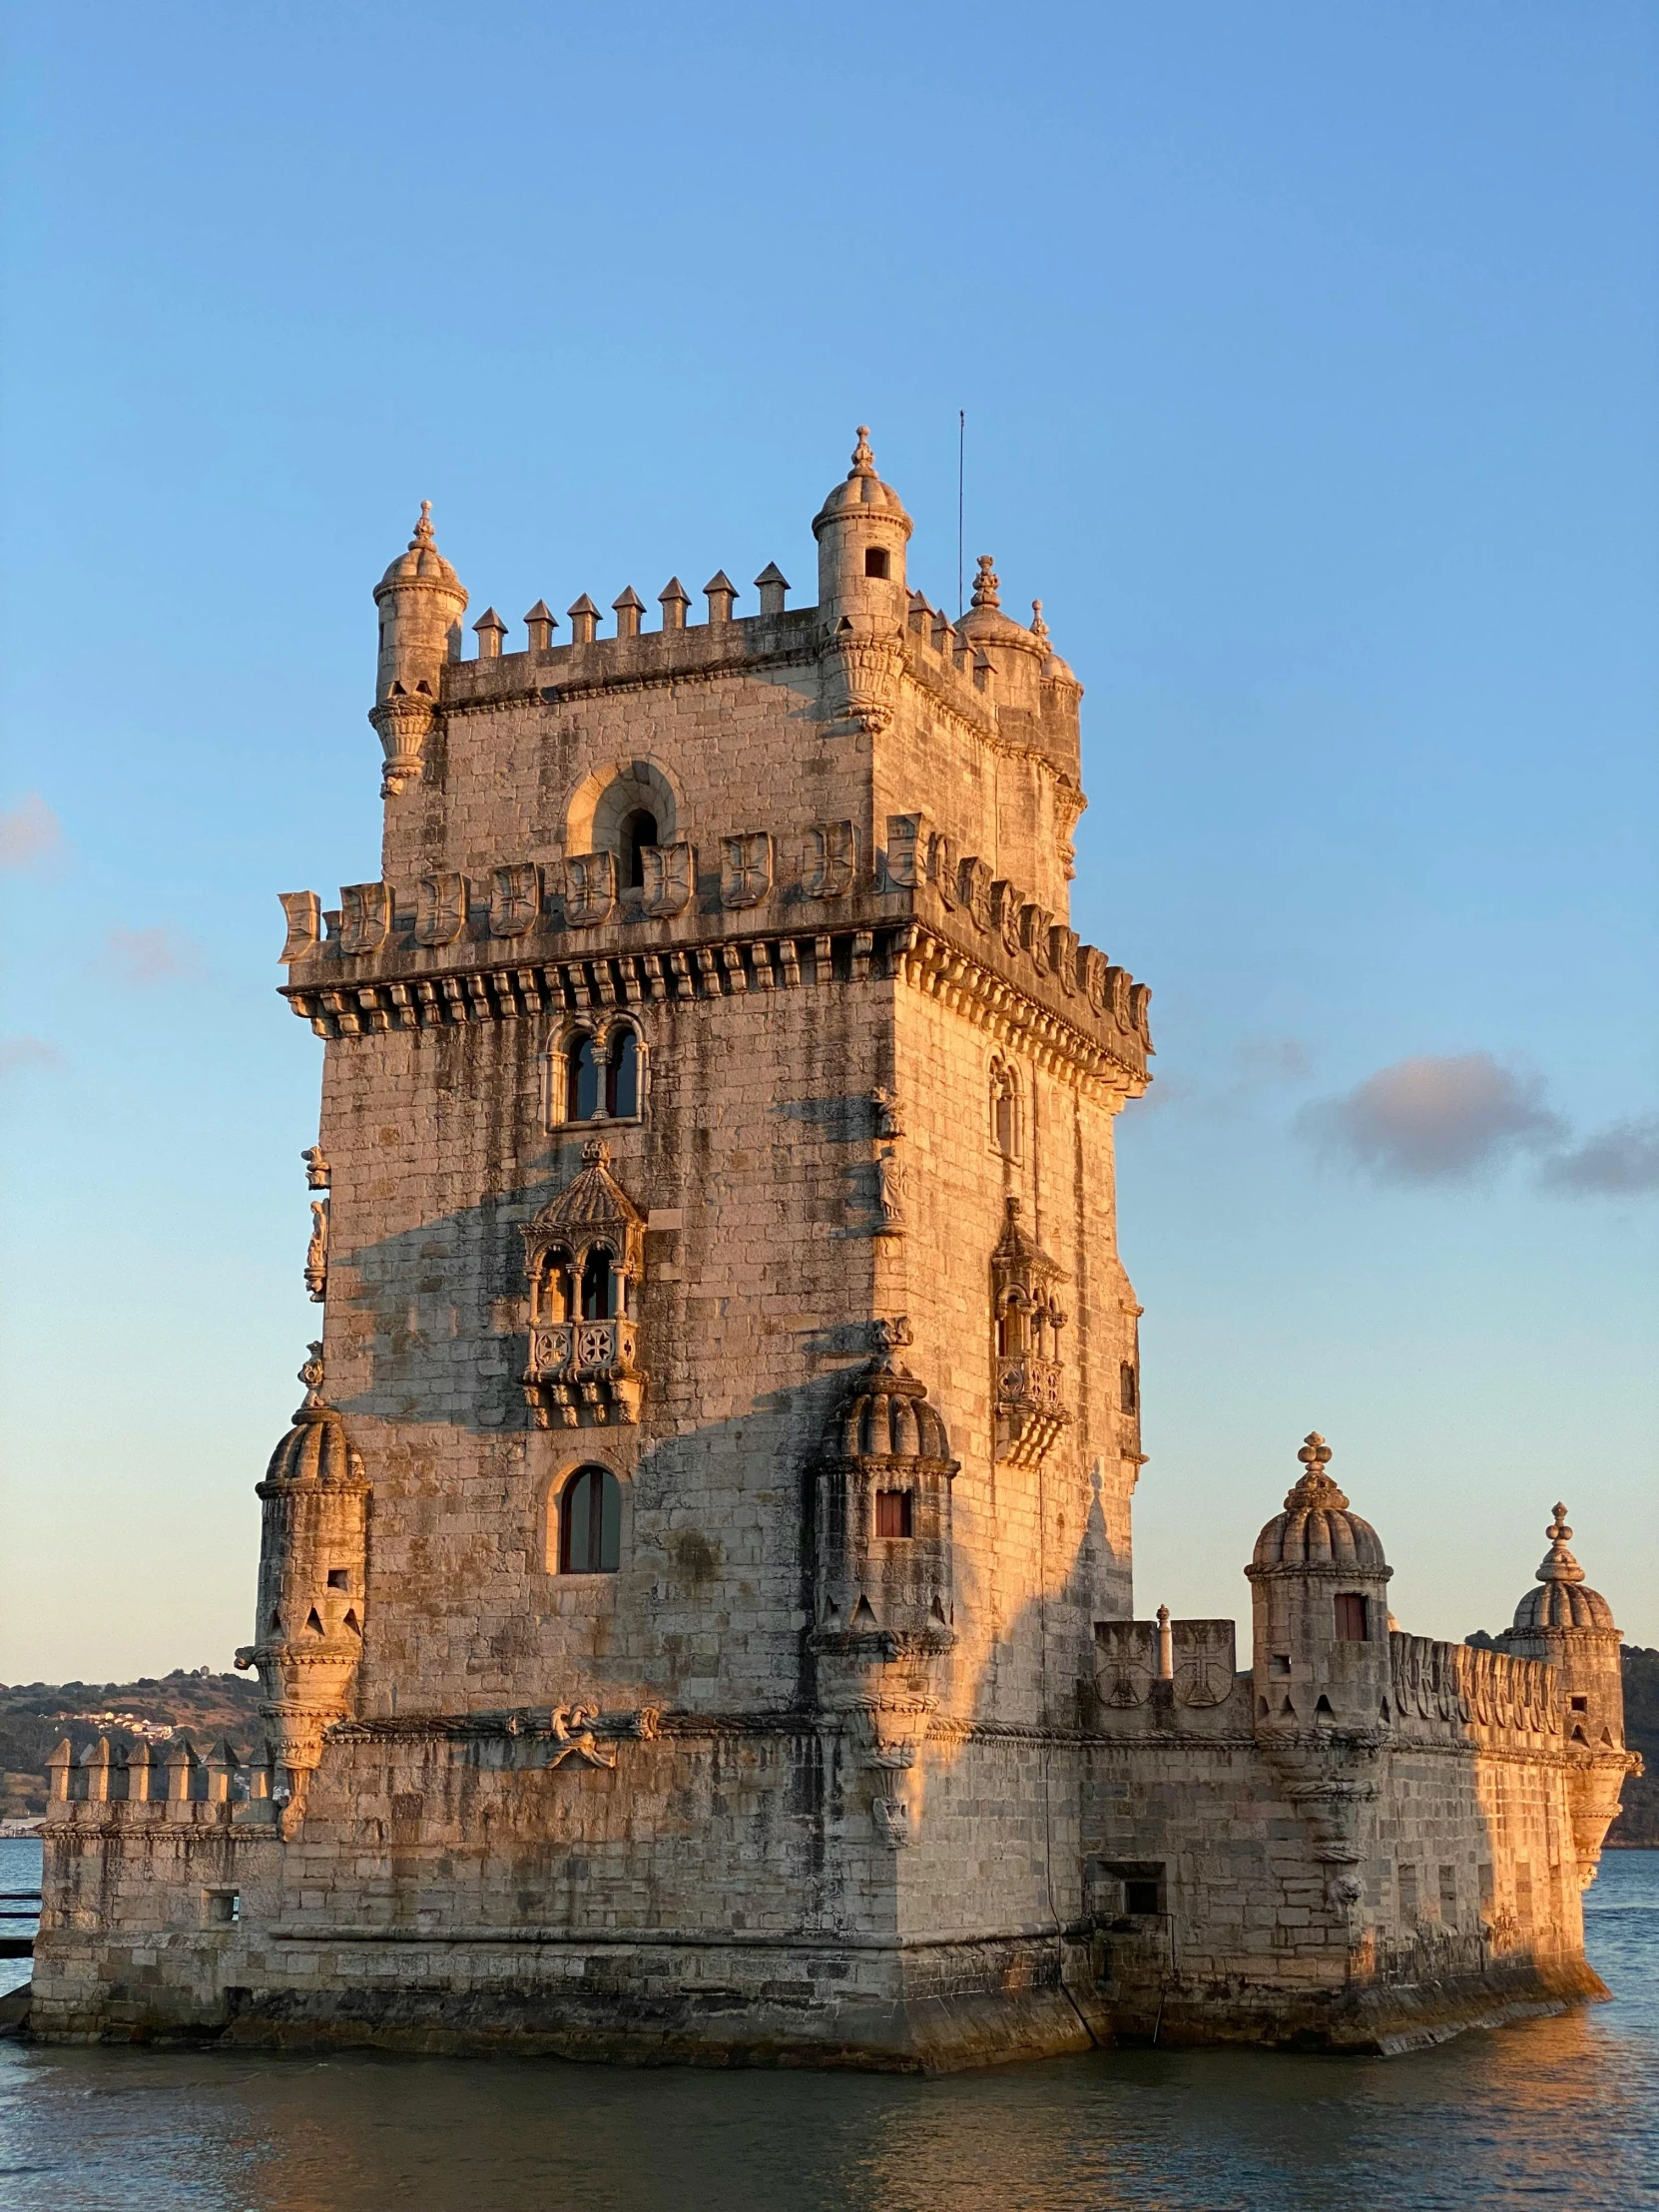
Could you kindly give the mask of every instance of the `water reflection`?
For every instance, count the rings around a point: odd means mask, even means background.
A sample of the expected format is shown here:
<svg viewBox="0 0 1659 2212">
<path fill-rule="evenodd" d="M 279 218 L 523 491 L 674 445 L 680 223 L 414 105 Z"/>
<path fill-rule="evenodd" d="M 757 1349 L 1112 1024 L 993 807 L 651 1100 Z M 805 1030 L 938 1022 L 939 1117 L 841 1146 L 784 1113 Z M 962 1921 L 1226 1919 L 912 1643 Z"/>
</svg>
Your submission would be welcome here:
<svg viewBox="0 0 1659 2212">
<path fill-rule="evenodd" d="M 1592 1955 L 1619 1996 L 1614 2004 L 1390 2061 L 1212 2053 L 1112 2052 L 937 2081 L 794 2073 L 639 2071 L 538 2062 L 417 2060 L 345 2055 L 321 2061 L 241 2055 L 0 2048 L 0 2205 L 30 2212 L 1328 2212 L 1332 2205 L 1453 2212 L 1554 2201 L 1580 2212 L 1629 2212 L 1659 2197 L 1659 1854 L 1611 1854 L 1588 1906 Z"/>
</svg>

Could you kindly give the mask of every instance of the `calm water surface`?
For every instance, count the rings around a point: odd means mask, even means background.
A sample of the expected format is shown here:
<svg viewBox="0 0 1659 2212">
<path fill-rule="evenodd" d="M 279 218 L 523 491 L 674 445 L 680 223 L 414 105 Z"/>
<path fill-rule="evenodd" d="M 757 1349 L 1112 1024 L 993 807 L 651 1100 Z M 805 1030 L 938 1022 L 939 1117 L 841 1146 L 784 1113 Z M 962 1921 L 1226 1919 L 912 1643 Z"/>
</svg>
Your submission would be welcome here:
<svg viewBox="0 0 1659 2212">
<path fill-rule="evenodd" d="M 1107 2052 L 931 2082 L 875 2076 L 623 2070 L 561 2063 L 32 2049 L 0 2043 L 0 2206 L 31 2212 L 1402 2212 L 1551 2205 L 1614 2212 L 1659 2205 L 1659 1853 L 1610 1853 L 1586 1902 L 1590 1951 L 1615 2002 L 1388 2061 L 1214 2053 Z M 39 1847 L 0 1844 L 0 1889 L 33 1886 Z"/>
</svg>

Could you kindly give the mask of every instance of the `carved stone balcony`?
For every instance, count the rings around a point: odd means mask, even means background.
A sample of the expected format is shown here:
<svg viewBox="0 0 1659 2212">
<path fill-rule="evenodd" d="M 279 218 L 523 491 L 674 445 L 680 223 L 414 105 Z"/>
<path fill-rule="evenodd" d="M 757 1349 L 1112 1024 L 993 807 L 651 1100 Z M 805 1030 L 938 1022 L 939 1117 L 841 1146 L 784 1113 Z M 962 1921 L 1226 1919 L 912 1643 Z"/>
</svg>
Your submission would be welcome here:
<svg viewBox="0 0 1659 2212">
<path fill-rule="evenodd" d="M 1029 1354 L 997 1356 L 996 1441 L 997 1457 L 1018 1465 L 1036 1465 L 1069 1421 L 1061 1402 L 1061 1370 L 1058 1363 Z"/>
<path fill-rule="evenodd" d="M 566 1426 L 579 1426 L 584 1414 L 597 1424 L 637 1422 L 646 1381 L 637 1368 L 637 1325 L 629 1318 L 561 1323 L 536 1327 L 530 1332 L 529 1361 L 523 1379 L 526 1396 L 540 1428 L 552 1426 L 555 1415 Z"/>
</svg>

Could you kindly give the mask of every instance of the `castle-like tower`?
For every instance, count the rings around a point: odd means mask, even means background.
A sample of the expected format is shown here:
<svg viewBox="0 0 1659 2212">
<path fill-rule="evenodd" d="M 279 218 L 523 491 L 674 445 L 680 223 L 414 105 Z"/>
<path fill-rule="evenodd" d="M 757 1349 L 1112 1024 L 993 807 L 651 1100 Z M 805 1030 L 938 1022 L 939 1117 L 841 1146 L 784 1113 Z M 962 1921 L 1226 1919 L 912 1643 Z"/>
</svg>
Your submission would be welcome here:
<svg viewBox="0 0 1659 2212">
<path fill-rule="evenodd" d="M 1132 1619 L 1129 1504 L 1140 1466 L 1138 1309 L 1116 1247 L 1112 1120 L 1148 1083 L 1148 991 L 1069 926 L 1082 691 L 1042 624 L 1008 617 L 988 558 L 960 621 L 908 585 L 909 518 L 859 430 L 850 468 L 817 513 L 818 604 L 795 609 L 773 564 L 750 616 L 723 571 L 706 585 L 707 620 L 671 578 L 653 631 L 632 586 L 617 595 L 611 636 L 586 593 L 558 620 L 538 599 L 519 652 L 492 607 L 461 654 L 468 595 L 422 519 L 380 583 L 374 725 L 384 752 L 382 867 L 325 911 L 314 892 L 286 894 L 285 997 L 325 1042 L 307 1281 L 324 1314 L 301 1407 L 269 1466 L 255 1637 L 267 1741 L 155 1776 L 103 1754 L 57 1760 L 35 2025 L 58 2035 L 186 2027 L 233 2036 L 946 2065 L 1140 2030 L 1397 2040 L 1430 1934 L 1394 1872 L 1425 1803 L 1440 1821 L 1433 1955 L 1463 2017 L 1584 1983 L 1575 1889 L 1557 1883 L 1494 1966 L 1482 1883 L 1514 1855 L 1484 1782 L 1527 1736 L 1515 1834 L 1546 1865 L 1555 1803 L 1590 1863 L 1617 1795 L 1617 1631 L 1541 1617 L 1512 1655 L 1433 1656 L 1428 1704 L 1388 1623 L 1383 1552 L 1308 1444 L 1303 1478 L 1256 1547 L 1253 1667 L 1236 1670 L 1231 1623 Z M 1564 1682 L 1591 1724 L 1580 1750 L 1557 1745 Z M 1484 1722 L 1457 1687 L 1470 1667 L 1502 1688 Z"/>
</svg>

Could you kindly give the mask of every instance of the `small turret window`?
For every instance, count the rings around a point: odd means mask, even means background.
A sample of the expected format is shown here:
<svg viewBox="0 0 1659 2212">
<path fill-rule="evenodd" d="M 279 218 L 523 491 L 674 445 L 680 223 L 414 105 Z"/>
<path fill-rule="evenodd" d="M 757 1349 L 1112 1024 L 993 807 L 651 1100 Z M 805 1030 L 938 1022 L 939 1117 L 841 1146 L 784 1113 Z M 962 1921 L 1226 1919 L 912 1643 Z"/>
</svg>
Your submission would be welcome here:
<svg viewBox="0 0 1659 2212">
<path fill-rule="evenodd" d="M 558 1502 L 558 1572 L 567 1574 L 616 1572 L 620 1557 L 620 1487 L 613 1473 L 597 1464 L 580 1467 L 566 1481 Z"/>
<path fill-rule="evenodd" d="M 866 577 L 886 580 L 889 576 L 889 552 L 883 548 L 871 547 L 866 549 L 864 557 L 864 573 Z"/>
<path fill-rule="evenodd" d="M 638 1044 L 633 1030 L 625 1027 L 615 1033 L 607 1053 L 605 1074 L 606 1114 L 615 1118 L 632 1118 L 638 1113 Z"/>
<path fill-rule="evenodd" d="M 884 1538 L 910 1538 L 913 1533 L 913 1498 L 910 1490 L 882 1490 L 875 1493 L 875 1535 Z"/>
</svg>

